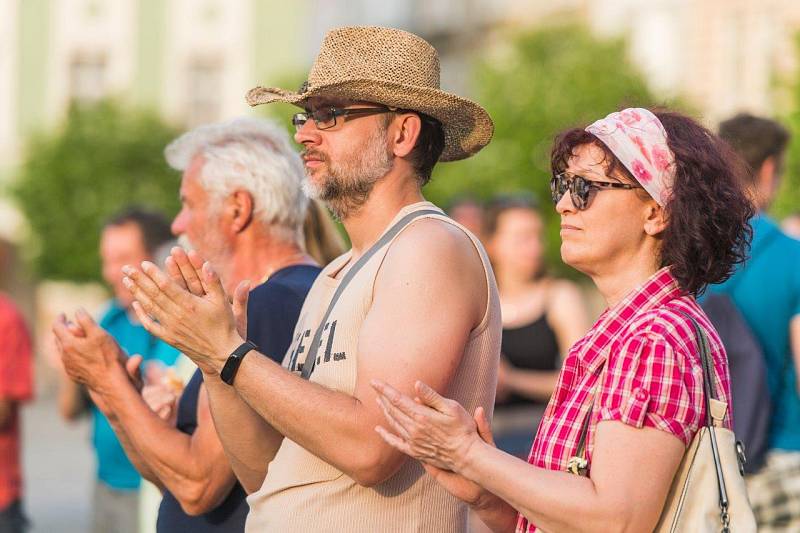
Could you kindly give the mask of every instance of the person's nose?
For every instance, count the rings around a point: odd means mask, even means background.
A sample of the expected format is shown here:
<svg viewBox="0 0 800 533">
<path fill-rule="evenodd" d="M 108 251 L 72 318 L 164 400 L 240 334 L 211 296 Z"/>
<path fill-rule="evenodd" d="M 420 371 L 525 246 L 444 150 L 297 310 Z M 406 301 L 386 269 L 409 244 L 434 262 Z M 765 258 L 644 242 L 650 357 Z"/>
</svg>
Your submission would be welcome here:
<svg viewBox="0 0 800 533">
<path fill-rule="evenodd" d="M 307 145 L 310 144 L 319 144 L 320 138 L 320 131 L 317 127 L 313 119 L 309 118 L 303 125 L 296 129 L 294 140 L 299 144 Z"/>
<path fill-rule="evenodd" d="M 575 213 L 577 210 L 572 201 L 570 192 L 566 191 L 556 204 L 556 211 L 562 215 L 566 213 Z"/>
<path fill-rule="evenodd" d="M 185 208 L 182 208 L 176 216 L 172 223 L 170 228 L 173 235 L 177 237 L 185 233 L 186 229 L 186 216 Z"/>
</svg>

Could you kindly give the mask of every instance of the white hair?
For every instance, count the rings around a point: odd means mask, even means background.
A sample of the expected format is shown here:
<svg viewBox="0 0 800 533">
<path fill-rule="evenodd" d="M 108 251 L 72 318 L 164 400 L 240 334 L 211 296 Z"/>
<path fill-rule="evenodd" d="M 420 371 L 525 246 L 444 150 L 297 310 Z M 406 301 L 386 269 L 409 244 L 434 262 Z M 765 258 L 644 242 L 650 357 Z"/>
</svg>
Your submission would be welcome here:
<svg viewBox="0 0 800 533">
<path fill-rule="evenodd" d="M 308 201 L 302 187 L 304 179 L 304 169 L 300 157 L 292 147 L 287 132 L 272 120 L 247 117 L 241 117 L 232 120 L 198 127 L 182 135 L 165 148 L 165 157 L 170 166 L 179 171 L 184 171 L 196 155 L 202 155 L 204 160 L 199 183 L 211 197 L 212 205 L 218 206 L 225 197 L 237 190 L 246 190 L 252 195 L 254 206 L 254 219 L 262 223 L 277 237 L 303 245 L 303 227 Z"/>
</svg>

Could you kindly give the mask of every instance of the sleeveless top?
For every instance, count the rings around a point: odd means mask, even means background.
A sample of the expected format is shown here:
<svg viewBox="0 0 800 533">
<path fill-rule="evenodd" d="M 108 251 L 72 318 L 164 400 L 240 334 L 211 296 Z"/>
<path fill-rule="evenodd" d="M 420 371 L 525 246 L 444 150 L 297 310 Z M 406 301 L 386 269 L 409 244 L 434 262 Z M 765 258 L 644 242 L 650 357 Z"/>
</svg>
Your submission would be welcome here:
<svg viewBox="0 0 800 533">
<path fill-rule="evenodd" d="M 419 462 L 408 459 L 393 477 L 371 488 L 363 486 L 286 437 L 270 466 L 263 487 L 247 499 L 251 509 L 246 529 L 251 532 L 274 531 L 288 532 L 323 531 L 370 533 L 378 531 L 463 532 L 467 527 L 467 506 L 450 495 L 426 474 Z M 374 283 L 392 240 L 370 259 L 352 280 L 333 309 L 321 339 L 317 363 L 310 380 L 329 388 L 352 396 L 356 383 L 359 332 L 372 304 Z M 462 360 L 445 395 L 458 401 L 471 413 L 480 404 L 490 415 L 493 404 L 500 344 L 501 322 L 497 289 L 490 265 L 482 246 L 476 238 L 443 214 L 421 216 L 457 226 L 468 235 L 482 260 L 488 292 L 487 307 L 480 323 L 469 335 Z M 333 277 L 350 259 L 349 251 L 326 267 L 313 286 L 302 310 L 293 342 L 284 359 L 284 366 L 297 372 L 305 359 L 307 347 L 340 281 Z M 437 208 L 428 201 L 404 207 L 387 228 L 412 211 Z"/>
<path fill-rule="evenodd" d="M 502 329 L 502 339 L 501 352 L 515 368 L 526 370 L 549 371 L 558 370 L 560 357 L 559 347 L 555 333 L 547 321 L 546 313 L 537 319 L 519 327 Z M 497 405 L 499 406 L 540 403 L 517 394 L 512 394 L 507 400 Z"/>
</svg>

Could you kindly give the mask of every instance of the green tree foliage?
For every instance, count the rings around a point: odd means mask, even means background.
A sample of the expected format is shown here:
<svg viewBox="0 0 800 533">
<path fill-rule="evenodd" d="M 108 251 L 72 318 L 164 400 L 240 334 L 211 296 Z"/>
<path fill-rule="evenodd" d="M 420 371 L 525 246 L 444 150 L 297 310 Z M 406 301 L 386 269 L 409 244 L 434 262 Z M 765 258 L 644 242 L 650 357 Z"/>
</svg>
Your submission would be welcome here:
<svg viewBox="0 0 800 533">
<path fill-rule="evenodd" d="M 785 166 L 781 184 L 773 204 L 770 209 L 770 214 L 779 220 L 793 214 L 800 213 L 800 114 L 796 111 L 789 115 L 785 123 L 790 129 L 792 136 L 787 152 Z"/>
<path fill-rule="evenodd" d="M 461 162 L 439 165 L 426 192 L 433 200 L 445 205 L 454 195 L 465 194 L 486 198 L 499 193 L 533 192 L 540 202 L 547 225 L 548 258 L 553 266 L 560 268 L 558 226 L 557 218 L 549 198 L 549 155 L 555 136 L 564 129 L 584 125 L 622 107 L 651 105 L 654 100 L 641 76 L 627 61 L 624 42 L 620 40 L 599 40 L 579 25 L 562 25 L 516 35 L 508 44 L 481 60 L 475 67 L 475 99 L 488 110 L 495 123 L 495 132 L 492 143 L 476 156 Z"/>
<path fill-rule="evenodd" d="M 166 164 L 163 155 L 164 147 L 177 135 L 177 131 L 164 124 L 154 113 L 125 109 L 113 101 L 105 101 L 95 104 L 72 105 L 64 127 L 59 131 L 32 139 L 20 176 L 12 191 L 29 221 L 35 237 L 33 259 L 35 274 L 43 278 L 82 281 L 100 279 L 98 251 L 99 233 L 106 219 L 126 206 L 137 205 L 161 211 L 168 217 L 177 212 L 179 175 Z"/>
<path fill-rule="evenodd" d="M 779 219 L 800 212 L 800 79 L 796 75 L 793 81 L 785 84 L 789 89 L 791 97 L 790 102 L 791 110 L 783 118 L 781 122 L 788 127 L 792 136 L 788 147 L 782 183 L 770 210 L 772 215 Z M 800 54 L 800 32 L 795 38 L 795 49 Z"/>
</svg>

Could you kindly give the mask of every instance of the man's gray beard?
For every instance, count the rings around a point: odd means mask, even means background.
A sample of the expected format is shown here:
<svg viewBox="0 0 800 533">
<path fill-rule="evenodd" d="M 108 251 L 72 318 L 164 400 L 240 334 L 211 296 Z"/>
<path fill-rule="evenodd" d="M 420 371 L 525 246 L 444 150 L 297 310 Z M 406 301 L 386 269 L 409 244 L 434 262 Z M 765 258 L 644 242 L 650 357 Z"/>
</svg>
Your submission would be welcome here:
<svg viewBox="0 0 800 533">
<path fill-rule="evenodd" d="M 224 242 L 219 229 L 219 220 L 220 214 L 217 207 L 211 207 L 208 214 L 207 229 L 204 233 L 204 252 L 208 256 L 201 256 L 204 261 L 208 261 L 217 273 L 220 274 L 222 267 L 226 265 L 232 253 L 229 245 Z M 187 253 L 192 250 L 197 251 L 197 247 L 193 244 L 185 233 L 180 235 L 177 240 L 179 246 L 183 248 Z"/>
<path fill-rule="evenodd" d="M 177 244 L 187 252 L 195 249 L 191 242 L 186 234 L 181 234 L 177 239 Z"/>
<path fill-rule="evenodd" d="M 377 129 L 370 135 L 363 149 L 354 154 L 352 160 L 334 166 L 327 158 L 328 171 L 319 184 L 313 183 L 307 173 L 303 185 L 304 192 L 311 198 L 323 201 L 338 220 L 343 220 L 358 211 L 367 201 L 374 187 L 393 167 L 393 155 L 386 145 L 386 129 Z"/>
</svg>

